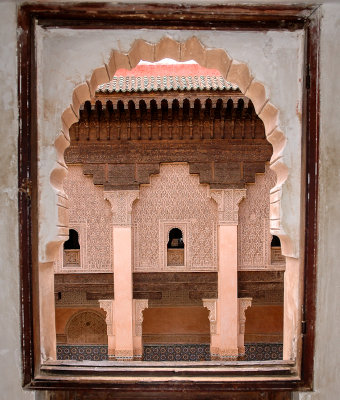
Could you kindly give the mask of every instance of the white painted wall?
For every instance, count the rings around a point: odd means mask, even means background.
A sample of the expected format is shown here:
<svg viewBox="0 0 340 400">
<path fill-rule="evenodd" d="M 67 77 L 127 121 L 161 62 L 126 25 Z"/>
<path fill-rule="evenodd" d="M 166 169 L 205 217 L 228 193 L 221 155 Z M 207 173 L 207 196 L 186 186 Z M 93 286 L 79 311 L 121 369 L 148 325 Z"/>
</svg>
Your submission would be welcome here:
<svg viewBox="0 0 340 400">
<path fill-rule="evenodd" d="M 315 369 L 315 394 L 296 394 L 296 398 L 316 400 L 337 400 L 340 396 L 339 332 L 340 328 L 338 299 L 340 283 L 339 250 L 338 239 L 340 235 L 339 187 L 340 155 L 340 136 L 338 132 L 340 124 L 339 100 L 340 82 L 338 75 L 340 68 L 340 4 L 335 0 L 326 2 L 322 7 L 323 14 L 321 52 L 321 115 L 320 164 L 319 244 L 318 265 L 318 288 Z M 19 289 L 16 181 L 17 177 L 17 124 L 16 93 L 17 89 L 16 76 L 16 3 L 3 0 L 0 4 L 0 84 L 2 94 L 0 98 L 1 112 L 0 181 L 1 220 L 0 243 L 1 270 L 0 275 L 0 372 L 0 399 L 19 400 L 33 398 L 32 392 L 22 392 L 21 385 L 20 366 Z M 64 76 L 66 82 L 72 77 L 66 88 L 60 88 L 57 80 L 54 75 L 50 75 L 51 85 L 57 85 L 56 90 L 69 95 L 61 97 L 61 101 L 52 114 L 55 118 L 69 102 L 69 96 L 73 86 L 89 76 L 90 61 L 86 60 L 84 72 L 80 69 L 83 60 L 79 60 L 80 70 L 78 77 L 73 74 Z M 101 57 L 93 59 L 93 69 L 107 59 L 107 49 L 119 44 L 113 38 L 110 44 L 108 39 L 97 52 Z M 259 47 L 264 57 L 269 57 L 275 47 L 273 43 L 275 34 L 271 34 Z M 232 39 L 226 46 L 234 58 L 251 63 L 244 54 L 240 54 L 233 48 Z M 250 66 L 260 81 L 261 75 L 266 73 L 265 69 L 257 66 Z M 272 97 L 280 99 L 280 91 L 273 84 L 269 84 Z M 281 122 L 288 127 L 293 114 L 281 115 Z M 216 42 L 210 43 L 208 33 L 203 31 L 202 36 L 205 44 L 217 47 Z M 278 73 L 289 73 L 289 66 L 277 65 Z M 47 138 L 51 138 L 56 132 L 48 132 Z M 157 40 L 157 34 L 153 32 L 152 40 Z M 126 47 L 125 39 L 119 45 Z M 143 38 L 151 33 L 143 32 Z M 70 43 L 77 39 L 70 37 Z M 67 57 L 62 61 L 67 64 Z M 280 3 L 290 3 L 285 0 Z M 183 37 L 188 34 L 182 32 Z M 53 155 L 52 146 L 50 155 Z"/>
</svg>

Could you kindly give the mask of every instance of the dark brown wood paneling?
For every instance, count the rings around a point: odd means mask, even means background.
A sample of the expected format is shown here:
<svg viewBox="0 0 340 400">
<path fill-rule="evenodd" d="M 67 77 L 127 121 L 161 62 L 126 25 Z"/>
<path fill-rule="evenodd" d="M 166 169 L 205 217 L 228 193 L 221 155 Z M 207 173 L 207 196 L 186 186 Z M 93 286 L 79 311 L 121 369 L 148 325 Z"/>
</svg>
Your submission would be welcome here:
<svg viewBox="0 0 340 400">
<path fill-rule="evenodd" d="M 127 400 L 136 399 L 179 400 L 183 399 L 188 400 L 206 400 L 210 399 L 219 400 L 291 400 L 291 393 L 287 392 L 265 393 L 267 392 L 241 392 L 237 393 L 233 392 L 226 393 L 226 392 L 221 393 L 213 390 L 205 391 L 193 394 L 189 392 L 178 391 L 162 392 L 155 390 L 151 391 L 142 389 L 137 392 L 133 391 L 120 392 L 119 394 L 114 392 L 90 391 L 82 391 L 64 392 L 66 391 L 48 392 L 47 395 L 46 400 L 112 400 L 121 399 Z"/>
</svg>

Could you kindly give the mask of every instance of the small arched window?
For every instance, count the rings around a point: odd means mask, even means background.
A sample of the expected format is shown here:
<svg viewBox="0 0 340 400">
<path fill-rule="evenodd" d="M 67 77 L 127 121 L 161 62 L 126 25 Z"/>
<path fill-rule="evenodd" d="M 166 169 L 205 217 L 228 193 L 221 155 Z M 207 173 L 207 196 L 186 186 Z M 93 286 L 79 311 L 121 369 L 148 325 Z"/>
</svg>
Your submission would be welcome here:
<svg viewBox="0 0 340 400">
<path fill-rule="evenodd" d="M 167 247 L 167 266 L 185 266 L 184 251 L 184 243 L 182 230 L 178 228 L 174 228 L 169 231 Z"/>
<path fill-rule="evenodd" d="M 64 250 L 78 250 L 80 249 L 79 240 L 79 236 L 77 231 L 73 229 L 70 229 L 69 232 L 69 238 L 64 244 Z"/>
<path fill-rule="evenodd" d="M 167 246 L 169 248 L 184 248 L 183 234 L 181 230 L 177 228 L 174 228 L 170 230 L 169 235 L 169 240 Z"/>
<path fill-rule="evenodd" d="M 273 235 L 272 237 L 271 246 L 272 247 L 281 247 L 281 245 L 280 240 L 278 236 Z"/>
<path fill-rule="evenodd" d="M 281 250 L 281 244 L 280 240 L 278 236 L 273 235 L 271 243 L 271 264 L 284 264 L 285 262 L 285 257 L 282 255 Z"/>
</svg>

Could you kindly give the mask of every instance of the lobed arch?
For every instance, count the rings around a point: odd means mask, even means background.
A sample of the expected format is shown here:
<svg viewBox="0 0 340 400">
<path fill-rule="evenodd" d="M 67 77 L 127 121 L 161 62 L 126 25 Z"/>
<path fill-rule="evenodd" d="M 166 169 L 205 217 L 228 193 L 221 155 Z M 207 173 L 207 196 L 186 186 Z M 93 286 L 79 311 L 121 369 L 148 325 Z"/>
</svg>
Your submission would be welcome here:
<svg viewBox="0 0 340 400">
<path fill-rule="evenodd" d="M 87 101 L 93 100 L 97 86 L 111 80 L 118 68 L 132 69 L 141 61 L 156 62 L 164 58 L 171 58 L 177 61 L 195 60 L 202 67 L 218 69 L 224 78 L 238 86 L 244 96 L 250 99 L 258 116 L 264 124 L 266 137 L 273 147 L 273 152 L 270 162 L 270 167 L 276 174 L 277 178 L 276 185 L 271 189 L 270 198 L 270 232 L 280 238 L 282 249 L 282 254 L 294 260 L 290 274 L 286 279 L 292 282 L 296 279 L 291 278 L 300 272 L 294 241 L 287 235 L 282 226 L 280 213 L 281 203 L 282 187 L 288 176 L 288 168 L 284 161 L 283 154 L 287 139 L 279 125 L 279 110 L 271 102 L 266 92 L 265 86 L 254 78 L 247 64 L 238 62 L 230 57 L 224 49 L 206 48 L 195 36 L 183 42 L 177 41 L 165 36 L 158 43 L 153 44 L 141 39 L 135 41 L 127 53 L 113 50 L 108 63 L 94 70 L 89 80 L 79 85 L 74 89 L 70 106 L 63 111 L 61 118 L 62 128 L 55 141 L 55 147 L 57 154 L 57 160 L 50 176 L 50 182 L 57 199 L 57 221 L 56 234 L 49 238 L 48 243 L 41 242 L 43 257 L 45 265 L 54 262 L 60 246 L 67 239 L 68 225 L 67 197 L 63 188 L 63 181 L 67 174 L 67 166 L 64 159 L 64 151 L 70 144 L 69 128 L 79 120 L 79 110 L 81 105 Z M 287 342 L 291 343 L 288 347 L 285 358 L 295 359 L 297 354 L 297 337 L 299 337 L 299 316 L 294 311 L 298 305 L 299 289 L 298 285 L 293 289 L 294 294 L 288 296 L 293 311 L 287 314 L 288 323 L 293 327 L 287 336 Z"/>
<path fill-rule="evenodd" d="M 57 153 L 57 162 L 50 176 L 50 181 L 58 196 L 58 206 L 66 208 L 67 200 L 63 188 L 63 181 L 67 173 L 67 167 L 64 160 L 64 152 L 70 143 L 69 128 L 79 120 L 79 110 L 81 105 L 93 99 L 97 86 L 111 80 L 118 69 L 124 68 L 129 70 L 133 68 L 141 61 L 156 62 L 166 57 L 179 61 L 193 60 L 204 67 L 218 69 L 225 79 L 238 86 L 244 96 L 246 96 L 252 101 L 255 111 L 264 124 L 266 137 L 273 147 L 273 152 L 270 162 L 270 168 L 275 171 L 277 178 L 276 186 L 271 190 L 270 225 L 271 233 L 279 236 L 282 246 L 282 253 L 286 256 L 294 257 L 293 243 L 283 230 L 280 221 L 280 202 L 282 187 L 288 176 L 288 169 L 283 160 L 282 153 L 286 143 L 286 137 L 278 125 L 279 110 L 272 104 L 266 94 L 265 86 L 253 77 L 248 66 L 230 58 L 226 51 L 219 49 L 208 49 L 194 36 L 184 42 L 179 42 L 168 37 L 164 37 L 158 43 L 153 44 L 141 39 L 136 40 L 128 53 L 123 53 L 113 49 L 108 63 L 94 70 L 90 79 L 84 83 L 79 85 L 74 89 L 70 106 L 61 115 L 62 129 L 55 141 L 55 146 Z M 66 238 L 65 234 L 67 217 L 65 209 L 58 213 L 58 237 L 52 242 L 46 243 L 46 260 L 53 261 L 60 245 Z"/>
</svg>

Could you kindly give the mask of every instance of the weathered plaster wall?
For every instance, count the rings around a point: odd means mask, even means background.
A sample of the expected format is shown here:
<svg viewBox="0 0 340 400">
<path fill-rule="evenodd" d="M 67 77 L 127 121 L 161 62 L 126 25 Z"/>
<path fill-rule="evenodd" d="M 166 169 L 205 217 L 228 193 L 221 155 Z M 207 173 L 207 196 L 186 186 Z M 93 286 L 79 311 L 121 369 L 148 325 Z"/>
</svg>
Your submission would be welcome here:
<svg viewBox="0 0 340 400">
<path fill-rule="evenodd" d="M 340 96 L 340 81 L 339 77 L 340 63 L 340 43 L 338 39 L 340 35 L 340 4 L 329 4 L 322 7 L 323 17 L 321 27 L 321 125 L 320 146 L 320 168 L 318 253 L 316 341 L 315 364 L 315 394 L 298 396 L 300 400 L 338 400 L 340 395 L 340 359 L 339 355 L 340 331 L 340 298 L 339 294 L 340 282 L 339 254 L 340 218 L 339 198 L 340 194 L 340 134 L 339 130 L 340 122 L 339 110 Z"/>
<path fill-rule="evenodd" d="M 315 393 L 299 394 L 295 396 L 301 400 L 337 400 L 340 392 L 339 371 L 339 363 L 338 348 L 340 327 L 339 316 L 339 302 L 340 270 L 338 265 L 339 255 L 338 239 L 340 235 L 340 214 L 338 203 L 340 192 L 339 187 L 340 155 L 340 136 L 338 132 L 340 124 L 339 105 L 340 82 L 338 75 L 340 68 L 340 44 L 337 40 L 340 36 L 340 6 L 338 0 L 326 1 L 323 7 L 321 62 L 322 71 L 321 78 L 321 138 L 320 143 L 321 159 L 320 182 L 319 233 L 317 318 L 316 328 Z M 0 301 L 1 324 L 0 337 L 1 348 L 0 355 L 0 399 L 33 399 L 33 394 L 21 391 L 20 360 L 19 320 L 18 251 L 16 185 L 16 141 L 17 133 L 16 110 L 16 60 L 15 3 L 9 1 L 0 3 L 0 31 L 2 40 L 0 46 L 1 125 L 0 176 L 1 222 L 0 245 L 1 252 Z M 68 98 L 63 98 L 64 106 L 68 104 Z M 76 85 L 84 78 L 79 78 Z"/>
<path fill-rule="evenodd" d="M 34 394 L 23 392 L 21 388 L 20 321 L 19 296 L 18 241 L 17 204 L 17 136 L 18 126 L 16 70 L 16 5 L 9 2 L 1 2 L 0 7 L 0 85 L 1 89 L 0 104 L 1 116 L 0 133 L 1 137 L 0 156 L 0 219 L 1 223 L 0 236 L 0 368 L 0 399 L 34 399 Z"/>
</svg>

